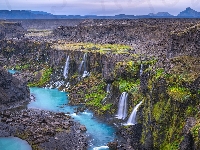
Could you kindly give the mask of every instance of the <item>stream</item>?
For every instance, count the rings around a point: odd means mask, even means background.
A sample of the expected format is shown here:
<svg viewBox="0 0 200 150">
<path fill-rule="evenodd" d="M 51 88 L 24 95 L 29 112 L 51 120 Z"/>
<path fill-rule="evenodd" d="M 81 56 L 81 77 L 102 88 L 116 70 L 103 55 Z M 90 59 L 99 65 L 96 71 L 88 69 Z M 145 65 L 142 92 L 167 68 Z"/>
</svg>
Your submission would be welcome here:
<svg viewBox="0 0 200 150">
<path fill-rule="evenodd" d="M 106 146 L 108 142 L 113 141 L 115 137 L 115 128 L 112 126 L 102 122 L 93 116 L 93 113 L 87 110 L 83 112 L 78 114 L 74 113 L 74 109 L 78 106 L 70 106 L 66 104 L 68 104 L 68 100 L 67 93 L 59 91 L 60 90 L 54 89 L 42 88 L 32 87 L 34 88 L 30 88 L 30 92 L 35 96 L 35 101 L 32 101 L 28 106 L 28 108 L 40 109 L 47 110 L 55 112 L 59 112 L 70 113 L 71 116 L 77 121 L 86 126 L 87 130 L 86 133 L 89 139 L 89 143 L 88 150 L 101 150 L 108 149 L 108 147 Z"/>
</svg>

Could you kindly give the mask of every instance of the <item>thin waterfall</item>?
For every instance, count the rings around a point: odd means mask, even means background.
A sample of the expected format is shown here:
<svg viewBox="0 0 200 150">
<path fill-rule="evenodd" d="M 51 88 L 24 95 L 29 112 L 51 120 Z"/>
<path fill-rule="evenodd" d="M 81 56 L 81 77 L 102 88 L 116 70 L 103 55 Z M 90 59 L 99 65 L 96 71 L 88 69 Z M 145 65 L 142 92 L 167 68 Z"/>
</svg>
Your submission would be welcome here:
<svg viewBox="0 0 200 150">
<path fill-rule="evenodd" d="M 126 124 L 127 125 L 135 125 L 137 123 L 136 119 L 137 111 L 138 107 L 142 104 L 142 100 L 140 103 L 135 106 Z"/>
<path fill-rule="evenodd" d="M 84 71 L 87 71 L 87 53 L 85 53 L 83 57 L 84 65 Z"/>
<path fill-rule="evenodd" d="M 110 93 L 110 90 L 111 84 L 107 84 L 106 92 L 109 93 Z"/>
<path fill-rule="evenodd" d="M 79 68 L 78 68 L 78 73 L 79 73 L 80 77 L 82 76 L 82 78 L 89 76 L 90 73 L 87 71 L 87 53 L 84 54 L 83 58 L 79 66 Z M 83 74 L 82 73 L 83 73 Z M 82 74 L 82 75 L 81 75 Z"/>
<path fill-rule="evenodd" d="M 82 77 L 83 78 L 87 77 L 87 75 L 88 77 L 90 73 L 87 71 L 87 53 L 85 53 L 83 57 L 83 61 L 84 71 Z"/>
<path fill-rule="evenodd" d="M 111 89 L 111 84 L 109 84 L 111 83 L 107 84 L 106 91 L 107 93 L 103 100 L 100 102 L 103 104 L 107 103 L 106 102 L 110 97 L 110 89 L 111 91 L 110 87 Z"/>
<path fill-rule="evenodd" d="M 143 64 L 141 64 L 140 69 L 140 77 L 143 73 Z"/>
<path fill-rule="evenodd" d="M 123 92 L 120 97 L 118 108 L 118 112 L 116 116 L 116 118 L 121 119 L 125 119 L 127 116 L 127 103 L 128 93 L 124 92 Z"/>
<path fill-rule="evenodd" d="M 84 63 L 83 59 L 80 64 L 78 69 L 78 73 L 81 74 L 82 68 Z"/>
<path fill-rule="evenodd" d="M 65 78 L 65 80 L 68 76 L 69 66 L 69 55 L 66 60 L 65 66 L 64 69 L 63 75 Z"/>
</svg>

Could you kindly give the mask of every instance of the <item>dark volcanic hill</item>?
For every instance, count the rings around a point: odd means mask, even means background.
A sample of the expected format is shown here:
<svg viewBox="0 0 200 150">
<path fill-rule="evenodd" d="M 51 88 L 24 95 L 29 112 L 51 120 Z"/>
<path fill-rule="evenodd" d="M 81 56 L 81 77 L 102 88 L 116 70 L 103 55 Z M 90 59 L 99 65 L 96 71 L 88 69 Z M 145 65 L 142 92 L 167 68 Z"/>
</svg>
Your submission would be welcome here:
<svg viewBox="0 0 200 150">
<path fill-rule="evenodd" d="M 194 10 L 189 7 L 187 8 L 185 8 L 187 9 L 181 12 L 176 16 L 181 17 L 186 18 L 184 17 L 189 18 L 199 18 L 200 16 L 200 12 L 198 12 Z"/>
</svg>

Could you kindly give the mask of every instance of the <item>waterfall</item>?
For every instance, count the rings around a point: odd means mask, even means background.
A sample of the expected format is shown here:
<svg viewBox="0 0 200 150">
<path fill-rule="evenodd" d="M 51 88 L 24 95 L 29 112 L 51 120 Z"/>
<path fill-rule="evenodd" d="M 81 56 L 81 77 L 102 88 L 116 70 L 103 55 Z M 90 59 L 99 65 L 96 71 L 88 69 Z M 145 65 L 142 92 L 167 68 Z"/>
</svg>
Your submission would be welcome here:
<svg viewBox="0 0 200 150">
<path fill-rule="evenodd" d="M 137 123 L 136 118 L 137 111 L 138 107 L 142 104 L 142 100 L 140 103 L 135 106 L 126 124 L 127 125 L 135 125 Z"/>
<path fill-rule="evenodd" d="M 81 62 L 78 69 L 78 73 L 81 74 L 83 63 L 84 65 L 84 61 L 81 61 Z"/>
<path fill-rule="evenodd" d="M 118 108 L 118 112 L 116 116 L 118 119 L 125 119 L 127 115 L 127 101 L 128 93 L 124 92 L 123 92 L 120 97 Z"/>
<path fill-rule="evenodd" d="M 82 72 L 82 68 L 83 70 L 82 78 L 84 78 L 88 76 L 89 76 L 90 73 L 87 71 L 87 53 L 85 53 L 83 57 L 83 59 L 80 64 L 78 69 L 80 76 Z"/>
<path fill-rule="evenodd" d="M 67 76 L 68 78 L 69 65 L 69 56 L 68 56 L 66 61 L 63 74 L 66 80 Z"/>
<path fill-rule="evenodd" d="M 106 92 L 107 92 L 106 96 L 104 98 L 101 102 L 103 104 L 107 103 L 106 102 L 110 97 L 110 90 L 111 84 L 107 84 Z"/>
<path fill-rule="evenodd" d="M 107 84 L 106 92 L 109 93 L 110 93 L 110 90 L 111 84 Z"/>
<path fill-rule="evenodd" d="M 143 73 L 143 64 L 141 64 L 140 69 L 140 77 Z"/>
<path fill-rule="evenodd" d="M 87 53 L 85 53 L 83 57 L 84 65 L 84 71 L 87 71 Z"/>
</svg>

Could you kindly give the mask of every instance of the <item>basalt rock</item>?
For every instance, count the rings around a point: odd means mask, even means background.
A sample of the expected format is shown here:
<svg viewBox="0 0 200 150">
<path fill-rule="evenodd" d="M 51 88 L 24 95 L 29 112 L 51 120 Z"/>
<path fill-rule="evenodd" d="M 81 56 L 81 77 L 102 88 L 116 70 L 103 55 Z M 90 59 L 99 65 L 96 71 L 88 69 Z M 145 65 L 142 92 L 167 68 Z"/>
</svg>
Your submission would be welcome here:
<svg viewBox="0 0 200 150">
<path fill-rule="evenodd" d="M 4 21 L 0 21 L 0 39 L 9 38 L 22 38 L 26 32 L 23 28 L 21 24 L 17 22 L 10 22 Z"/>
<path fill-rule="evenodd" d="M 17 107 L 29 102 L 30 100 L 30 94 L 29 89 L 23 81 L 21 81 L 14 77 L 12 75 L 2 68 L 0 68 L 0 110 L 4 110 Z"/>
<path fill-rule="evenodd" d="M 46 150 L 53 149 L 63 149 L 86 150 L 87 146 L 87 142 L 85 134 L 86 128 L 81 132 L 77 132 L 82 128 L 83 128 L 80 124 L 73 121 L 70 116 L 66 115 L 63 113 L 56 113 L 31 109 L 27 109 L 29 110 L 24 110 L 11 112 L 5 111 L 7 112 L 2 112 L 0 116 L 4 119 L 0 123 L 0 137 L 12 136 L 16 136 L 22 139 L 27 140 L 32 147 Z"/>
</svg>

